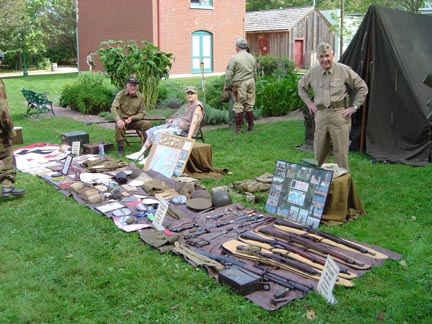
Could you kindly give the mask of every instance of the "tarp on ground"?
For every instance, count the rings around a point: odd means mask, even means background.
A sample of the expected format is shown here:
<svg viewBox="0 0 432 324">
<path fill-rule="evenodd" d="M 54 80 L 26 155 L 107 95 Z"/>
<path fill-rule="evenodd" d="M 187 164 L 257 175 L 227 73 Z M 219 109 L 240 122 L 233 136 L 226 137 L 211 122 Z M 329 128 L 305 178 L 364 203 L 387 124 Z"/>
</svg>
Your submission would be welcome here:
<svg viewBox="0 0 432 324">
<path fill-rule="evenodd" d="M 405 163 L 412 165 L 425 165 L 430 162 L 432 149 L 431 138 L 432 105 L 427 103 L 432 99 L 432 89 L 423 84 L 426 74 L 432 72 L 432 16 L 413 14 L 397 10 L 371 5 L 351 43 L 341 58 L 341 62 L 352 67 L 367 82 L 369 89 L 367 108 L 365 116 L 365 152 L 377 160 Z M 358 149 L 360 145 L 360 133 L 363 111 L 354 115 L 351 135 L 352 143 L 351 149 Z"/>
</svg>

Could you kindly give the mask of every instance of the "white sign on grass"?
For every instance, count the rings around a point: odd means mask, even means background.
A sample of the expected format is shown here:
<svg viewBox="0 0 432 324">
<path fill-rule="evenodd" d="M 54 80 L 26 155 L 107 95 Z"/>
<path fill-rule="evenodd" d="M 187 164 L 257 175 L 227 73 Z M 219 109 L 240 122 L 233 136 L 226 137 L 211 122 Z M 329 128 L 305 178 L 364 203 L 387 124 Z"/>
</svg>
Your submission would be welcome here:
<svg viewBox="0 0 432 324">
<path fill-rule="evenodd" d="M 160 231 L 164 230 L 164 228 L 162 225 L 165 217 L 167 213 L 168 207 L 168 203 L 166 200 L 162 199 L 161 199 L 153 221 L 152 223 L 155 228 Z"/>
<path fill-rule="evenodd" d="M 322 272 L 317 288 L 318 293 L 324 297 L 330 304 L 336 304 L 337 302 L 333 294 L 333 289 L 336 282 L 338 278 L 338 275 L 340 270 L 338 266 L 329 254 L 326 261 L 325 266 Z"/>
</svg>

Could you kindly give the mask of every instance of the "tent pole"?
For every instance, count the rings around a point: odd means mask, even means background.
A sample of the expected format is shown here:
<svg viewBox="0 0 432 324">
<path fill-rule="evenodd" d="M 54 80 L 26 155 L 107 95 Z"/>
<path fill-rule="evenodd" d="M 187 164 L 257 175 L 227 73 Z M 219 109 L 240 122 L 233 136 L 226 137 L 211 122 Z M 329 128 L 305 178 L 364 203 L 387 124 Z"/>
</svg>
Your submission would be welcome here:
<svg viewBox="0 0 432 324">
<path fill-rule="evenodd" d="M 363 105 L 362 114 L 361 128 L 360 139 L 360 152 L 364 153 L 365 149 L 365 138 L 366 120 L 369 98 L 369 93 Z M 369 88 L 370 88 L 370 66 L 371 62 L 370 61 L 371 49 L 370 42 L 371 40 L 369 39 L 367 50 L 366 64 L 365 69 L 366 67 L 365 76 L 365 81 Z"/>
</svg>

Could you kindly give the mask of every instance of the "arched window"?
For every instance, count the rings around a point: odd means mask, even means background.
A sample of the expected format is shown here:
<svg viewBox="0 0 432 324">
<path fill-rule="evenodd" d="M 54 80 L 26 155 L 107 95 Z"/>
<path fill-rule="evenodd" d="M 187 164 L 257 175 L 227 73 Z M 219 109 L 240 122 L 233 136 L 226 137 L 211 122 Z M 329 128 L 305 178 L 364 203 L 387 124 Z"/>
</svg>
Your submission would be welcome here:
<svg viewBox="0 0 432 324">
<path fill-rule="evenodd" d="M 201 71 L 200 65 L 203 64 L 204 66 L 204 73 L 213 72 L 213 36 L 211 33 L 204 31 L 197 31 L 192 33 L 192 73 L 200 73 Z"/>
</svg>

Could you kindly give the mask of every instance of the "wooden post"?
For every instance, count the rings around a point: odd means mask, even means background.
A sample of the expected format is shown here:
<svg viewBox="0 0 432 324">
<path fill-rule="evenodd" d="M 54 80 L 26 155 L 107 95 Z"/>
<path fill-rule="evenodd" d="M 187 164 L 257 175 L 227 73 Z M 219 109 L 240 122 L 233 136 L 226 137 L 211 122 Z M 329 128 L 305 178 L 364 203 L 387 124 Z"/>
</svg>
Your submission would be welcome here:
<svg viewBox="0 0 432 324">
<path fill-rule="evenodd" d="M 340 28 L 340 51 L 339 56 L 341 59 L 343 52 L 343 37 L 344 31 L 343 33 L 344 23 L 344 0 L 341 0 L 341 5 Z"/>
</svg>

